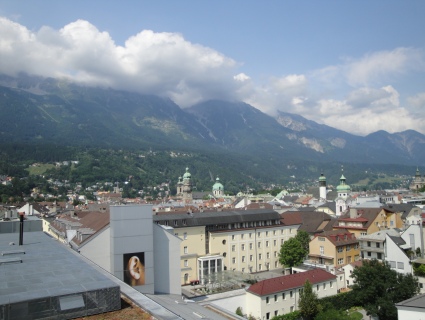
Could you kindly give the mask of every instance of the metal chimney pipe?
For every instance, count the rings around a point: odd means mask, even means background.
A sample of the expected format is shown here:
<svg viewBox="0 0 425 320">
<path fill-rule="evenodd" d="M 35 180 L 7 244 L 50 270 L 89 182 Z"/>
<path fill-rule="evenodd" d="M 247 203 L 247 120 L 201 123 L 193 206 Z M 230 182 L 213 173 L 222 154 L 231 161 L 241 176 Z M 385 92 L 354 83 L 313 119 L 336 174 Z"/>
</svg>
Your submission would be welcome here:
<svg viewBox="0 0 425 320">
<path fill-rule="evenodd" d="M 19 244 L 20 246 L 23 245 L 23 238 L 24 222 L 24 217 L 25 213 L 23 212 L 19 212 L 20 220 L 20 227 L 19 240 Z"/>
</svg>

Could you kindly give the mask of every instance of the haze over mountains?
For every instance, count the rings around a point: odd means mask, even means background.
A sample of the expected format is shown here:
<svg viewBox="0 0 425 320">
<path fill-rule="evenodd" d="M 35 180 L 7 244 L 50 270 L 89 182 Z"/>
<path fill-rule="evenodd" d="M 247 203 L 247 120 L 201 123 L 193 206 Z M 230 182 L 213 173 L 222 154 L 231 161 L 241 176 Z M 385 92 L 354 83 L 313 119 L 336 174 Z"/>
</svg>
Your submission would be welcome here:
<svg viewBox="0 0 425 320">
<path fill-rule="evenodd" d="M 208 101 L 183 109 L 167 98 L 102 88 L 82 87 L 64 80 L 50 79 L 21 75 L 16 78 L 0 76 L 0 143 L 52 143 L 63 145 L 107 147 L 156 148 L 168 149 L 222 151 L 260 158 L 266 160 L 286 164 L 302 161 L 379 164 L 420 165 L 425 156 L 425 136 L 412 130 L 391 134 L 384 131 L 376 132 L 364 137 L 354 135 L 306 119 L 300 115 L 281 112 L 276 117 L 272 117 L 245 103 L 214 100 Z"/>
</svg>

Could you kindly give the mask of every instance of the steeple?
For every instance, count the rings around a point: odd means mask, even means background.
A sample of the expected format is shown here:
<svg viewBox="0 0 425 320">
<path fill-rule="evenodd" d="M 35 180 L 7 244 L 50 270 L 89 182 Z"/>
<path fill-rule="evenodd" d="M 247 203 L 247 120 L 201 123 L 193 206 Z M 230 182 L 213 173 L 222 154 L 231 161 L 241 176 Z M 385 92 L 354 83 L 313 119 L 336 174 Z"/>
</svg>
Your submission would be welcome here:
<svg viewBox="0 0 425 320">
<path fill-rule="evenodd" d="M 326 200 L 326 178 L 322 172 L 320 177 L 319 178 L 319 195 L 320 199 Z"/>
</svg>

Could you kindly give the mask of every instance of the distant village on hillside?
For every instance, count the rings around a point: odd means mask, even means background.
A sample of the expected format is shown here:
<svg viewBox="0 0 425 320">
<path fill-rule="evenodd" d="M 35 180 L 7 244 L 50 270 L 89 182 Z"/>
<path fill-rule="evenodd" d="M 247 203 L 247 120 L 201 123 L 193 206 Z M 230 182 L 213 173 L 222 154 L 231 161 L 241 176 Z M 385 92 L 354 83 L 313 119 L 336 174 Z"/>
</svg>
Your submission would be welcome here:
<svg viewBox="0 0 425 320">
<path fill-rule="evenodd" d="M 399 316 L 405 312 L 418 312 L 415 306 L 425 302 L 425 266 L 424 251 L 425 193 L 419 192 L 425 185 L 425 177 L 417 170 L 408 189 L 353 192 L 342 170 L 339 185 L 329 188 L 324 172 L 319 176 L 316 185 L 303 192 L 291 193 L 284 189 L 278 195 L 243 193 L 226 195 L 225 177 L 217 177 L 209 192 L 193 191 L 191 171 L 187 167 L 175 184 L 177 192 L 173 195 L 164 192 L 164 199 L 150 202 L 142 198 L 123 198 L 119 184 L 110 184 L 114 191 L 94 191 L 95 201 L 70 193 L 68 202 L 25 202 L 19 205 L 0 204 L 1 289 L 0 296 L 2 310 L 8 310 L 5 319 L 62 317 L 76 318 L 120 309 L 120 298 L 124 297 L 156 319 L 268 319 L 299 310 L 298 302 L 303 286 L 308 279 L 319 299 L 350 291 L 353 284 L 352 272 L 367 260 L 386 262 L 396 273 L 416 275 L 421 290 L 414 303 L 404 302 L 397 305 Z M 281 246 L 300 231 L 307 232 L 310 238 L 309 251 L 299 265 L 290 267 L 280 264 Z M 10 179 L 2 176 L 2 183 L 10 183 Z M 240 308 L 242 316 L 235 313 L 236 308 Z"/>
</svg>

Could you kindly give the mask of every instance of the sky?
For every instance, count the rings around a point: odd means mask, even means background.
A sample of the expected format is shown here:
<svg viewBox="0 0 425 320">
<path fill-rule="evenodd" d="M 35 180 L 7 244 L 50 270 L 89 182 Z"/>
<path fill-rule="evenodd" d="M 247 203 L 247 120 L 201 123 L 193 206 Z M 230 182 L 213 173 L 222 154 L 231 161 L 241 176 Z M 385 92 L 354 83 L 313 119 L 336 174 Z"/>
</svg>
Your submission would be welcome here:
<svg viewBox="0 0 425 320">
<path fill-rule="evenodd" d="M 425 133 L 425 1 L 363 0 L 354 1 L 326 0 L 286 0 L 252 1 L 248 0 L 114 1 L 109 0 L 73 1 L 41 0 L 1 0 L 0 5 L 0 73 L 14 76 L 21 72 L 47 77 L 64 78 L 89 86 L 99 86 L 165 96 L 184 108 L 209 99 L 243 101 L 272 116 L 277 116 L 280 111 L 298 114 L 310 120 L 362 136 L 380 130 L 392 133 L 411 129 Z"/>
</svg>

